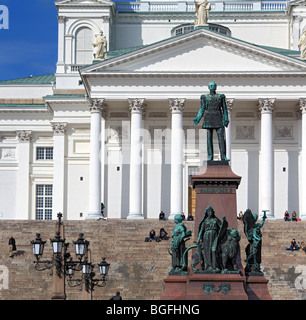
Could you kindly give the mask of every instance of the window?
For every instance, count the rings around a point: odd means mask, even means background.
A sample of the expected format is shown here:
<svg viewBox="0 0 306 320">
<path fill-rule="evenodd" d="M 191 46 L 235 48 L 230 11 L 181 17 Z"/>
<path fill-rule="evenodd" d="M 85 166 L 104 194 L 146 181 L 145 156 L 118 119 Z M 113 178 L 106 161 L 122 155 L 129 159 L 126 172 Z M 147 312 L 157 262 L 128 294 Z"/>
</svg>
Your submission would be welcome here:
<svg viewBox="0 0 306 320">
<path fill-rule="evenodd" d="M 36 160 L 53 160 L 53 147 L 37 147 L 36 150 Z"/>
<path fill-rule="evenodd" d="M 53 185 L 36 185 L 36 220 L 52 220 L 52 203 Z"/>
<path fill-rule="evenodd" d="M 76 64 L 78 65 L 82 65 L 91 64 L 93 60 L 93 48 L 92 44 L 93 40 L 93 34 L 91 29 L 87 28 L 80 28 L 76 34 Z"/>
</svg>

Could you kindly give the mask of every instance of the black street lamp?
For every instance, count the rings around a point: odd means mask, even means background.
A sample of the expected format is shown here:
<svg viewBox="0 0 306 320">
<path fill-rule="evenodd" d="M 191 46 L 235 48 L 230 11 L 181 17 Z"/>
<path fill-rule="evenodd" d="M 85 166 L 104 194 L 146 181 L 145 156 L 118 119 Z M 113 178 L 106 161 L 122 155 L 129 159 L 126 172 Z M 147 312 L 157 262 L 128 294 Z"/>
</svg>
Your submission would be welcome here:
<svg viewBox="0 0 306 320">
<path fill-rule="evenodd" d="M 89 241 L 84 239 L 84 234 L 80 232 L 78 239 L 73 242 L 75 246 L 75 253 L 79 260 L 75 261 L 67 251 L 69 244 L 65 242 L 66 239 L 61 238 L 60 229 L 61 225 L 63 228 L 63 223 L 61 222 L 62 214 L 58 213 L 58 230 L 56 233 L 54 238 L 50 240 L 53 252 L 53 256 L 51 260 L 40 260 L 43 254 L 44 246 L 47 241 L 42 241 L 39 233 L 36 234 L 36 239 L 31 241 L 33 251 L 33 255 L 37 258 L 34 262 L 36 270 L 41 271 L 48 269 L 55 269 L 58 279 L 53 281 L 58 281 L 59 278 L 64 278 L 68 275 L 67 282 L 70 287 L 81 286 L 82 291 L 82 284 L 85 283 L 85 289 L 88 293 L 94 290 L 94 286 L 104 287 L 106 284 L 106 276 L 107 276 L 110 264 L 105 261 L 105 258 L 102 258 L 102 262 L 98 264 L 101 277 L 100 279 L 95 278 L 95 273 L 93 270 L 94 266 L 88 259 L 89 249 Z M 82 271 L 81 278 L 74 278 L 75 272 L 77 271 Z M 64 291 L 62 295 L 55 294 L 58 296 L 65 297 Z M 64 282 L 62 285 L 57 286 L 64 289 Z"/>
<path fill-rule="evenodd" d="M 105 277 L 108 275 L 109 268 L 110 264 L 106 262 L 105 257 L 103 257 L 101 262 L 99 265 L 98 263 L 100 274 L 101 275 Z"/>
<path fill-rule="evenodd" d="M 89 241 L 84 240 L 84 234 L 82 233 L 80 233 L 78 238 L 77 241 L 73 241 L 73 242 L 75 245 L 75 252 L 77 256 L 81 259 L 86 253 L 88 251 Z"/>
<path fill-rule="evenodd" d="M 99 271 L 101 278 L 95 278 L 96 274 L 94 271 L 94 266 L 90 261 L 89 263 L 86 257 L 85 258 L 83 262 L 81 262 L 82 268 L 81 267 L 82 273 L 80 278 L 73 278 L 73 277 L 69 275 L 68 281 L 68 285 L 71 287 L 81 286 L 80 290 L 82 290 L 82 286 L 84 282 L 86 292 L 94 291 L 94 286 L 103 287 L 106 285 L 106 278 L 108 274 L 110 264 L 106 262 L 105 258 L 102 258 L 102 263 L 98 264 L 99 268 Z"/>
<path fill-rule="evenodd" d="M 31 242 L 33 249 L 33 255 L 37 258 L 35 259 L 39 260 L 39 257 L 42 256 L 44 248 L 46 241 L 42 241 L 42 240 L 39 233 L 36 234 L 36 239 L 31 241 Z"/>
</svg>

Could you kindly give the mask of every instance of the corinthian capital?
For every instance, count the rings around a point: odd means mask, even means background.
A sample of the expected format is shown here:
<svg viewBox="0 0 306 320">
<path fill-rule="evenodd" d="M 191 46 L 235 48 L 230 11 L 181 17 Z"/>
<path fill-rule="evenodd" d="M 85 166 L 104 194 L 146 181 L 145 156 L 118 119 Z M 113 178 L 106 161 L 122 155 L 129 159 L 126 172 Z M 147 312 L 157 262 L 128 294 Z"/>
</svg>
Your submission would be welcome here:
<svg viewBox="0 0 306 320">
<path fill-rule="evenodd" d="M 181 98 L 183 99 L 173 98 L 175 99 L 169 98 L 170 109 L 172 113 L 182 113 L 184 109 L 185 99 Z"/>
<path fill-rule="evenodd" d="M 300 110 L 302 114 L 305 113 L 306 113 L 306 98 L 300 98 L 299 103 Z"/>
<path fill-rule="evenodd" d="M 57 17 L 59 22 L 62 23 L 64 23 L 66 21 L 66 17 L 64 16 L 59 16 Z"/>
<path fill-rule="evenodd" d="M 230 113 L 232 110 L 234 102 L 234 99 L 232 98 L 230 99 L 226 99 L 226 104 L 228 112 Z"/>
<path fill-rule="evenodd" d="M 132 113 L 142 113 L 144 109 L 144 98 L 139 98 L 141 99 L 135 98 L 136 99 L 129 98 L 128 101 L 131 114 Z"/>
<path fill-rule="evenodd" d="M 262 113 L 272 113 L 273 109 L 274 109 L 274 105 L 275 99 L 265 98 L 260 98 L 259 101 L 259 111 Z"/>
<path fill-rule="evenodd" d="M 101 99 L 95 98 L 93 99 L 89 99 L 90 105 L 90 112 L 93 113 L 101 113 L 103 109 L 104 103 L 104 99 Z"/>
<path fill-rule="evenodd" d="M 61 122 L 57 122 L 55 123 L 51 123 L 52 128 L 54 132 L 54 134 L 64 134 L 66 129 L 67 123 Z"/>
<path fill-rule="evenodd" d="M 32 132 L 30 131 L 17 131 L 17 137 L 20 142 L 29 142 L 31 140 L 31 136 Z"/>
</svg>

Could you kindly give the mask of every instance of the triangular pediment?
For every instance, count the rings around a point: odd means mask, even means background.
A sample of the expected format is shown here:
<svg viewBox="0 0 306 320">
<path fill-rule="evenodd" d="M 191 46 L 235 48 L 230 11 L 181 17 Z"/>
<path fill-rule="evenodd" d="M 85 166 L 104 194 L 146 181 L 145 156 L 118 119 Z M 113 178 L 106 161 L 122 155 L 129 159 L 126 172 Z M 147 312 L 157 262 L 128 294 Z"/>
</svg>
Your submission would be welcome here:
<svg viewBox="0 0 306 320">
<path fill-rule="evenodd" d="M 101 62 L 87 67 L 81 70 L 81 74 L 94 73 L 107 73 L 111 72 L 116 73 L 207 73 L 213 72 L 222 73 L 262 73 L 295 72 L 306 72 L 306 62 L 290 56 L 291 55 L 281 53 L 266 47 L 262 47 L 210 31 L 204 28 L 200 28 L 190 33 L 164 40 L 154 44 L 143 47 L 139 49 Z"/>
</svg>

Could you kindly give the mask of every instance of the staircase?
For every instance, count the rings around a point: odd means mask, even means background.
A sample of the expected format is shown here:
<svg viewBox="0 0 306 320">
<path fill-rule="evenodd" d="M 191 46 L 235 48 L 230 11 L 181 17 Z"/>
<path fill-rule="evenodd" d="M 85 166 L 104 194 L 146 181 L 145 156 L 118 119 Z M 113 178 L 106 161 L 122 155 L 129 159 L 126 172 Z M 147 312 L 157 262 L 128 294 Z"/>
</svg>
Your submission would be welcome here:
<svg viewBox="0 0 306 320">
<path fill-rule="evenodd" d="M 73 241 L 77 240 L 79 233 L 84 233 L 85 239 L 90 241 L 90 246 L 92 261 L 97 266 L 103 256 L 111 264 L 107 284 L 104 288 L 96 287 L 92 294 L 92 300 L 107 300 L 119 290 L 124 300 L 158 300 L 163 291 L 163 281 L 171 267 L 171 257 L 168 252 L 171 240 L 166 240 L 159 242 L 144 242 L 152 228 L 158 233 L 163 226 L 170 236 L 174 225 L 174 221 L 160 221 L 156 219 L 140 220 L 114 220 L 103 221 L 64 221 L 66 242 L 70 242 L 69 251 L 75 258 Z M 1 243 L 0 250 L 0 299 L 7 300 L 17 299 L 22 300 L 30 299 L 49 300 L 52 295 L 52 277 L 49 270 L 39 272 L 35 270 L 33 262 L 34 258 L 30 243 L 35 237 L 36 233 L 40 233 L 43 240 L 47 241 L 42 259 L 50 259 L 52 253 L 49 239 L 54 237 L 56 221 L 26 221 L 0 220 L 1 231 L 0 238 Z M 285 250 L 293 238 L 300 242 L 306 239 L 306 222 L 287 222 L 276 220 L 267 220 L 263 228 L 263 244 L 262 269 L 269 281 L 269 289 L 273 299 L 279 300 L 306 299 L 306 254 L 302 251 L 292 253 Z M 71 288 L 66 284 L 66 295 L 68 300 L 81 299 L 82 295 L 79 287 Z M 16 239 L 17 251 L 13 259 L 8 256 L 8 241 L 10 234 Z M 241 256 L 243 261 L 245 257 L 244 249 L 247 243 L 243 230 L 243 223 L 238 220 L 238 229 L 241 234 Z M 185 221 L 188 230 L 194 231 L 194 222 Z M 2 279 L 8 274 L 8 286 L 6 286 L 6 278 Z M 193 244 L 193 238 L 187 244 Z"/>
</svg>

